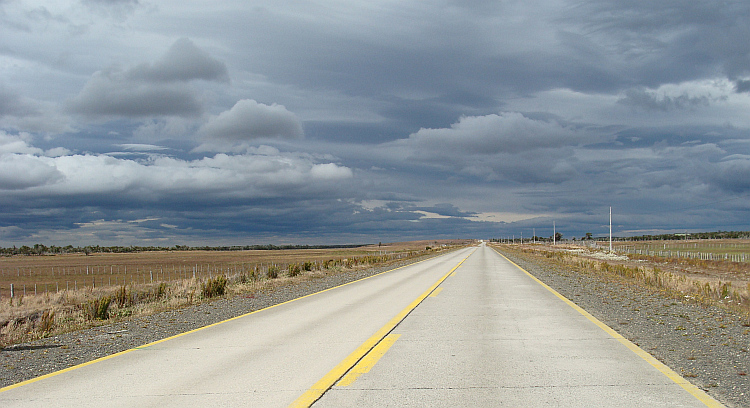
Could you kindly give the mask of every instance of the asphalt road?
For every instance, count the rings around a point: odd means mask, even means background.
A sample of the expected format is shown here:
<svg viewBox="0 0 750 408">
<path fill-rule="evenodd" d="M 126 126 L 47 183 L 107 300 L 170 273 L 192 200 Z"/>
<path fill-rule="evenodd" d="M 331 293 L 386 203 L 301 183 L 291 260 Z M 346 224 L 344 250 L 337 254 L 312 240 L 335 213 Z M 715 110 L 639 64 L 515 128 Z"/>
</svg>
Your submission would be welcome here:
<svg viewBox="0 0 750 408">
<path fill-rule="evenodd" d="M 628 406 L 701 407 L 717 403 L 649 356 L 561 298 L 489 248 L 483 246 L 458 251 L 201 329 L 0 390 L 0 407 L 75 406 L 203 407 L 248 406 L 256 407 L 317 406 L 345 407 L 422 406 Z"/>
</svg>

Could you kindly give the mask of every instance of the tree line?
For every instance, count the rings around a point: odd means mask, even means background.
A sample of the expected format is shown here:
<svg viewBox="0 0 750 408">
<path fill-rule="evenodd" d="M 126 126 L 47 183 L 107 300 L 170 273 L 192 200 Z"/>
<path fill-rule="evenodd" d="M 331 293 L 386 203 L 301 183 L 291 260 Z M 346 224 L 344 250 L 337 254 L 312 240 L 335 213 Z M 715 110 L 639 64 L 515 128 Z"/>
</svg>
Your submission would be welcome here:
<svg viewBox="0 0 750 408">
<path fill-rule="evenodd" d="M 198 246 L 176 245 L 168 247 L 160 246 L 99 246 L 101 245 L 77 246 L 70 245 L 64 246 L 48 246 L 41 244 L 36 244 L 32 246 L 23 245 L 19 247 L 15 246 L 11 247 L 0 247 L 0 255 L 4 256 L 21 255 L 30 255 L 83 254 L 89 255 L 95 253 L 129 253 L 163 251 L 231 251 L 254 250 L 278 250 L 301 249 L 326 249 L 355 248 L 369 244 L 323 245 L 280 245 L 266 244 L 262 245 L 226 246 Z"/>
</svg>

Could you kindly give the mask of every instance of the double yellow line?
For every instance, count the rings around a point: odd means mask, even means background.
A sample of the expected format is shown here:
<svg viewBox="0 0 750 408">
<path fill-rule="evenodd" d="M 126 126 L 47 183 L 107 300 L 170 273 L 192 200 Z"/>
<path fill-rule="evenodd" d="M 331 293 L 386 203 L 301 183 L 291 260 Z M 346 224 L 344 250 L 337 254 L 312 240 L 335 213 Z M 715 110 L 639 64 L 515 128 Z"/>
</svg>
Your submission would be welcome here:
<svg viewBox="0 0 750 408">
<path fill-rule="evenodd" d="M 472 254 L 461 260 L 458 264 L 386 324 L 317 382 L 301 396 L 288 407 L 303 408 L 309 407 L 319 399 L 335 384 L 341 379 L 340 385 L 344 386 L 350 384 L 361 374 L 368 371 L 396 340 L 399 335 L 389 335 L 393 329 L 397 326 L 426 298 L 445 280 Z M 352 375 L 347 375 L 348 371 Z"/>
</svg>

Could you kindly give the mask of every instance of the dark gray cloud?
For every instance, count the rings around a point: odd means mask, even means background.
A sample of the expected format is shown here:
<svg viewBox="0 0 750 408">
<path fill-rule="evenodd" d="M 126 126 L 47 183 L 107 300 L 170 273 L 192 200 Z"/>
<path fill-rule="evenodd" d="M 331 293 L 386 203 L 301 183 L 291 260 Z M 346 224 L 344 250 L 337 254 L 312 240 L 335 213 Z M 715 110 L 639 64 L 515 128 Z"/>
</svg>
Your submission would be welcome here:
<svg viewBox="0 0 750 408">
<path fill-rule="evenodd" d="M 128 117 L 175 116 L 194 116 L 202 113 L 202 107 L 192 89 L 182 84 L 164 84 L 140 83 L 124 79 L 121 72 L 101 71 L 93 76 L 85 86 L 79 95 L 69 101 L 67 108 L 69 112 L 88 116 L 123 116 Z"/>
<path fill-rule="evenodd" d="M 91 116 L 114 116 L 137 117 L 170 116 L 197 116 L 203 111 L 202 106 L 194 90 L 186 83 L 193 80 L 201 80 L 227 82 L 229 80 L 226 66 L 195 46 L 193 42 L 186 38 L 180 38 L 155 64 L 143 64 L 125 70 L 116 68 L 96 72 L 88 81 L 79 95 L 68 102 L 68 110 L 73 113 Z"/>
<path fill-rule="evenodd" d="M 133 79 L 151 82 L 163 82 L 199 80 L 228 82 L 230 78 L 225 64 L 213 58 L 206 52 L 200 49 L 188 38 L 181 38 L 176 41 L 162 58 L 152 64 L 141 64 L 127 71 L 127 75 Z"/>
<path fill-rule="evenodd" d="M 717 167 L 717 171 L 710 173 L 719 187 L 735 193 L 746 193 L 750 192 L 750 155 L 734 155 L 726 157 L 722 162 L 718 163 Z"/>
<path fill-rule="evenodd" d="M 640 88 L 638 89 L 630 89 L 626 91 L 624 97 L 617 101 L 619 103 L 636 108 L 647 110 L 668 111 L 678 109 L 689 109 L 704 106 L 709 106 L 712 99 L 705 95 L 697 96 L 690 96 L 686 93 L 676 96 L 658 95 L 645 89 Z"/>
<path fill-rule="evenodd" d="M 94 4 L 101 5 L 125 5 L 123 4 L 132 5 L 137 5 L 139 4 L 139 0 L 83 0 L 84 3 Z"/>
<path fill-rule="evenodd" d="M 595 0 L 577 3 L 563 19 L 577 18 L 582 23 L 580 28 L 583 33 L 594 38 L 609 50 L 609 56 L 619 55 L 623 58 L 621 67 L 630 69 L 630 80 L 646 86 L 653 87 L 664 81 L 678 82 L 708 75 L 720 69 L 731 77 L 747 72 L 750 53 L 750 46 L 741 38 L 747 38 L 749 28 L 745 21 L 750 14 L 750 5 L 742 1 L 732 1 L 719 3 L 705 0 L 686 2 L 675 0 L 651 3 L 636 1 Z M 628 75 L 622 71 L 623 80 Z"/>
<path fill-rule="evenodd" d="M 209 119 L 205 125 L 198 132 L 208 139 L 216 139 L 224 141 L 240 142 L 261 138 L 280 138 L 295 139 L 303 136 L 302 124 L 298 118 L 283 106 L 275 104 L 265 105 L 252 100 L 239 100 L 231 109 Z"/>
<path fill-rule="evenodd" d="M 124 20 L 129 15 L 133 13 L 142 3 L 138 0 L 81 0 L 81 3 L 93 11 L 101 15 L 114 18 L 118 20 Z"/>
<path fill-rule="evenodd" d="M 17 93 L 10 91 L 0 84 L 0 117 L 7 116 L 25 117 L 26 116 L 37 115 L 40 111 L 30 103 L 26 101 Z"/>
<path fill-rule="evenodd" d="M 745 92 L 750 92 L 750 80 L 736 80 L 735 83 L 735 88 L 736 92 L 741 93 Z"/>
</svg>

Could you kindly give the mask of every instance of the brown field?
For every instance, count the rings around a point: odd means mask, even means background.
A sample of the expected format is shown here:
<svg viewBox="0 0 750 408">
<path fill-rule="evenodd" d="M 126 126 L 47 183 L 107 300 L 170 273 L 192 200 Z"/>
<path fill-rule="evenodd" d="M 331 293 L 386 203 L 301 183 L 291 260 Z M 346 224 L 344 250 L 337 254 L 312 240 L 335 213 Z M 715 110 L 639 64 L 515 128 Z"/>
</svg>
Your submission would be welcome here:
<svg viewBox="0 0 750 408">
<path fill-rule="evenodd" d="M 246 251 L 167 251 L 132 253 L 97 253 L 89 255 L 80 254 L 0 257 L 0 299 L 7 299 L 10 295 L 10 285 L 14 287 L 15 297 L 95 287 L 119 286 L 128 284 L 166 282 L 196 277 L 201 278 L 223 274 L 230 275 L 249 272 L 264 273 L 271 264 L 283 270 L 290 264 L 307 262 L 318 263 L 328 260 L 356 259 L 373 255 L 387 255 L 393 259 L 407 256 L 410 251 L 424 250 L 428 246 L 434 247 L 451 244 L 461 244 L 468 241 L 446 240 L 407 242 L 339 249 L 250 250 Z"/>
</svg>

